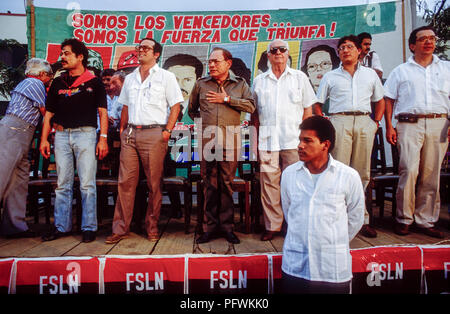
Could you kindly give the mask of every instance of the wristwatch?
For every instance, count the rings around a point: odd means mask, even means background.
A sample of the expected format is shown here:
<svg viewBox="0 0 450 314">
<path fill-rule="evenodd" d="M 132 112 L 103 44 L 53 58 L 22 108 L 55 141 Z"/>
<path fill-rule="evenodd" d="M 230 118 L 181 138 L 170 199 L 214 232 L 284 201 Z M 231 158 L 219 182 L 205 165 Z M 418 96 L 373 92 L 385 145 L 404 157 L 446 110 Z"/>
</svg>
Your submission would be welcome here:
<svg viewBox="0 0 450 314">
<path fill-rule="evenodd" d="M 161 131 L 164 132 L 165 131 L 171 134 L 172 132 L 173 131 L 166 128 L 165 128 Z"/>
<path fill-rule="evenodd" d="M 107 138 L 107 134 L 100 134 L 100 138 L 101 137 Z"/>
<path fill-rule="evenodd" d="M 227 96 L 225 97 L 224 98 L 224 103 L 229 103 L 230 102 L 230 98 L 231 97 Z"/>
</svg>

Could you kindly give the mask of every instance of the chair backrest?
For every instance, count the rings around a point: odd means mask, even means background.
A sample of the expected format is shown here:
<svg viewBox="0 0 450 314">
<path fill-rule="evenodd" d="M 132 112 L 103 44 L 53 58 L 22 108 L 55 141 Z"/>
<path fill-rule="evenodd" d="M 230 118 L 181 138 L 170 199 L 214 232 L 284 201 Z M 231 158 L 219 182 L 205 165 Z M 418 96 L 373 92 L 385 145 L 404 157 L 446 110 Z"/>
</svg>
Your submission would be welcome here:
<svg viewBox="0 0 450 314">
<path fill-rule="evenodd" d="M 56 172 L 56 165 L 54 153 L 54 145 L 55 133 L 53 132 L 49 134 L 48 139 L 48 140 L 50 144 L 50 157 L 46 159 L 47 158 L 42 158 L 42 177 L 44 178 L 48 178 L 48 175 L 53 172 Z"/>
<path fill-rule="evenodd" d="M 375 135 L 372 152 L 371 159 L 371 172 L 374 173 L 386 173 L 386 161 L 384 144 L 383 131 L 381 127 L 379 127 Z"/>
<path fill-rule="evenodd" d="M 120 140 L 113 140 L 109 147 L 109 151 L 107 156 L 102 160 L 97 160 L 97 177 L 101 177 L 105 178 L 106 177 L 117 178 L 119 170 L 120 162 Z"/>
<path fill-rule="evenodd" d="M 397 146 L 391 144 L 392 159 L 393 163 L 393 172 L 394 174 L 398 174 L 399 164 L 399 154 Z"/>
<path fill-rule="evenodd" d="M 34 132 L 32 140 L 30 144 L 30 147 L 28 155 L 30 163 L 30 178 L 34 179 L 38 179 L 39 178 L 40 168 L 40 163 L 41 157 L 39 149 L 40 141 L 40 129 L 36 128 L 35 132 Z"/>
</svg>

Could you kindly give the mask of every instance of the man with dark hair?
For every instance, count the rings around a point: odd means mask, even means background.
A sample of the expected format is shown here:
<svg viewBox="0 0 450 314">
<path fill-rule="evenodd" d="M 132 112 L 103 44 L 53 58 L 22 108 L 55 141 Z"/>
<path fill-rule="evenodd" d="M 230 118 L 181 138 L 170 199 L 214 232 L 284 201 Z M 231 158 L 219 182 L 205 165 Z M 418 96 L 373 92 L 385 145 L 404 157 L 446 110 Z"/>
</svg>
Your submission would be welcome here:
<svg viewBox="0 0 450 314">
<path fill-rule="evenodd" d="M 120 130 L 121 144 L 118 193 L 112 228 L 112 235 L 108 237 L 105 242 L 109 244 L 117 243 L 128 236 L 133 213 L 137 185 L 139 178 L 139 169 L 141 161 L 146 176 L 149 193 L 148 198 L 148 205 L 145 220 L 147 239 L 152 242 L 158 241 L 160 236 L 158 225 L 162 200 L 162 180 L 164 161 L 168 147 L 168 142 L 177 119 L 183 99 L 174 74 L 159 67 L 157 63 L 162 51 L 161 45 L 153 39 L 144 37 L 136 48 L 140 66 L 126 77 L 118 101 L 123 105 L 120 124 Z"/>
<path fill-rule="evenodd" d="M 371 50 L 372 38 L 371 34 L 367 33 L 368 32 L 363 32 L 358 35 L 358 39 L 361 45 L 361 52 L 359 58 L 360 63 L 365 66 L 374 69 L 378 75 L 380 79 L 382 79 L 383 71 L 381 64 L 380 59 L 378 55 L 375 51 Z"/>
<path fill-rule="evenodd" d="M 188 101 L 196 80 L 202 76 L 203 72 L 203 65 L 195 56 L 184 54 L 177 54 L 168 58 L 164 63 L 163 68 L 175 74 L 179 86 L 183 95 L 184 101 L 180 114 L 179 121 L 182 118 L 188 106 Z"/>
<path fill-rule="evenodd" d="M 421 232 L 433 237 L 442 238 L 444 234 L 437 229 L 435 225 L 439 218 L 440 210 L 439 189 L 441 164 L 447 150 L 450 134 L 448 117 L 450 109 L 450 62 L 441 60 L 433 54 L 436 47 L 436 37 L 433 28 L 429 26 L 425 26 L 413 30 L 409 38 L 409 48 L 413 54 L 406 63 L 401 64 L 392 71 L 385 84 L 386 98 L 386 135 L 388 142 L 398 147 L 399 155 L 399 180 L 396 194 L 397 202 L 396 224 L 394 230 L 398 235 L 405 235 L 409 233 L 409 227 L 415 222 Z M 392 123 L 392 114 L 398 121 L 395 130 Z"/>
<path fill-rule="evenodd" d="M 74 163 L 75 163 L 79 179 L 82 202 L 82 216 L 81 229 L 83 233 L 83 242 L 90 242 L 96 239 L 97 223 L 96 190 L 96 171 L 97 163 L 96 156 L 101 160 L 108 154 L 107 133 L 107 105 L 105 89 L 100 79 L 91 74 L 86 68 L 88 52 L 83 43 L 75 39 L 67 39 L 61 45 L 61 61 L 63 68 L 67 71 L 53 81 L 48 94 L 41 138 L 40 150 L 45 159 L 50 157 L 50 144 L 47 139 L 52 127 L 50 121 L 53 120 L 53 126 L 56 130 L 55 139 L 55 158 L 58 177 L 57 186 L 55 193 L 54 228 L 42 237 L 45 242 L 70 234 L 72 226 L 72 206 L 74 175 Z M 100 137 L 97 145 L 97 135 L 96 131 L 97 123 L 97 111 L 100 118 Z"/>
<path fill-rule="evenodd" d="M 286 168 L 282 175 L 281 182 L 281 197 L 283 210 L 287 225 L 287 232 L 283 247 L 281 293 L 349 293 L 352 274 L 352 262 L 349 246 L 350 241 L 354 238 L 363 224 L 365 203 L 363 189 L 359 175 L 355 170 L 332 158 L 329 152 L 334 147 L 335 131 L 332 123 L 322 116 L 314 116 L 304 120 L 300 126 L 300 142 L 298 146 L 299 161 Z"/>
<path fill-rule="evenodd" d="M 318 102 L 315 106 L 316 114 L 322 115 L 322 106 L 328 98 L 330 99 L 329 108 L 330 120 L 337 131 L 336 146 L 332 153 L 334 158 L 357 170 L 360 175 L 364 188 L 367 188 L 370 178 L 370 166 L 374 137 L 384 112 L 384 93 L 382 84 L 374 70 L 360 65 L 358 58 L 361 51 L 360 42 L 354 34 L 340 38 L 338 45 L 339 57 L 342 63 L 340 67 L 325 74 L 320 84 L 317 94 Z M 368 237 L 376 237 L 376 232 L 369 224 L 369 215 L 366 210 L 365 224 L 361 232 Z M 371 120 L 371 102 L 375 102 L 375 119 Z"/>
<path fill-rule="evenodd" d="M 111 87 L 111 81 L 113 74 L 114 76 L 115 70 L 113 69 L 106 69 L 101 72 L 101 78 L 103 85 L 104 85 L 107 96 L 107 107 L 108 117 L 109 127 L 111 127 L 114 122 L 114 121 L 111 116 L 112 116 L 112 111 L 115 106 L 114 102 L 117 102 L 118 94 L 117 96 L 115 92 Z"/>
<path fill-rule="evenodd" d="M 224 48 L 214 48 L 210 55 L 208 60 L 210 76 L 199 79 L 196 83 L 190 97 L 188 113 L 192 119 L 201 116 L 201 123 L 195 122 L 201 135 L 198 146 L 201 160 L 201 175 L 203 182 L 204 205 L 203 209 L 204 213 L 203 233 L 195 242 L 200 243 L 209 242 L 219 230 L 223 231 L 228 242 L 236 244 L 240 242 L 233 230 L 234 211 L 232 183 L 236 173 L 241 143 L 240 131 L 240 119 L 241 111 L 253 112 L 255 108 L 254 101 L 249 87 L 243 78 L 234 75 L 230 69 L 232 65 L 232 54 Z"/>
<path fill-rule="evenodd" d="M 52 69 L 49 63 L 43 59 L 33 58 L 27 61 L 25 73 L 27 77 L 17 85 L 11 93 L 11 99 L 6 110 L 6 114 L 0 121 L 0 206 L 2 210 L 0 229 L 2 235 L 8 237 L 30 237 L 36 235 L 29 230 L 25 219 L 30 165 L 28 158 L 28 153 L 35 129 L 45 112 L 46 87 L 52 79 Z"/>
</svg>

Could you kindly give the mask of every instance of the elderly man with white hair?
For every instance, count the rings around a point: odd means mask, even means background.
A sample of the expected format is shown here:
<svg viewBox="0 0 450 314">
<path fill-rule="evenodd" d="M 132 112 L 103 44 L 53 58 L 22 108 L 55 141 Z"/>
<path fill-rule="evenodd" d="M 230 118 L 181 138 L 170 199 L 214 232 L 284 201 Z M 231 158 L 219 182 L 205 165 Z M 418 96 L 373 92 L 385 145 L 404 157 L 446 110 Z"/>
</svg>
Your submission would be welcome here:
<svg viewBox="0 0 450 314">
<path fill-rule="evenodd" d="M 11 99 L 4 118 L 0 122 L 0 199 L 3 209 L 0 227 L 2 235 L 6 237 L 29 237 L 35 235 L 28 228 L 25 220 L 26 208 L 26 201 L 28 189 L 29 171 L 28 151 L 36 127 L 45 111 L 46 90 L 44 85 L 50 82 L 52 75 L 51 65 L 45 60 L 34 58 L 28 61 L 25 73 L 27 77 L 11 92 Z"/>
<path fill-rule="evenodd" d="M 312 115 L 312 106 L 316 101 L 315 93 L 306 75 L 301 71 L 293 69 L 288 66 L 289 54 L 289 48 L 288 43 L 282 40 L 276 39 L 269 44 L 267 50 L 268 59 L 271 66 L 267 71 L 257 76 L 253 83 L 253 94 L 256 104 L 256 110 L 251 122 L 258 128 L 258 147 L 260 166 L 261 199 L 264 213 L 265 230 L 260 240 L 265 241 L 273 239 L 274 235 L 280 232 L 283 224 L 283 213 L 281 205 L 280 190 L 281 173 L 288 166 L 299 160 L 297 149 L 300 131 L 299 126 L 303 120 Z"/>
</svg>

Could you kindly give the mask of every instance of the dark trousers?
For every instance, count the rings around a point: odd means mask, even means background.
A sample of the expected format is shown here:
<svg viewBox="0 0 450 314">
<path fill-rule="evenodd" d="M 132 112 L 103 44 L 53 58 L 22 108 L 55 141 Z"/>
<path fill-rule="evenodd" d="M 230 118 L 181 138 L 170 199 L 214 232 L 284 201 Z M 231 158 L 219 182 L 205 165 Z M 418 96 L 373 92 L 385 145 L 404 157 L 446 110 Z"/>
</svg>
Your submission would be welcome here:
<svg viewBox="0 0 450 314">
<path fill-rule="evenodd" d="M 211 161 L 201 160 L 201 174 L 203 182 L 204 208 L 203 231 L 210 232 L 221 229 L 222 231 L 229 232 L 233 232 L 233 221 L 234 209 L 232 183 L 235 176 L 238 163 L 236 159 L 232 161 Z"/>
<path fill-rule="evenodd" d="M 316 281 L 312 281 L 292 276 L 282 272 L 282 281 L 280 287 L 280 291 L 275 293 L 292 294 L 350 294 L 350 285 L 351 281 L 340 283 L 335 283 Z"/>
</svg>

